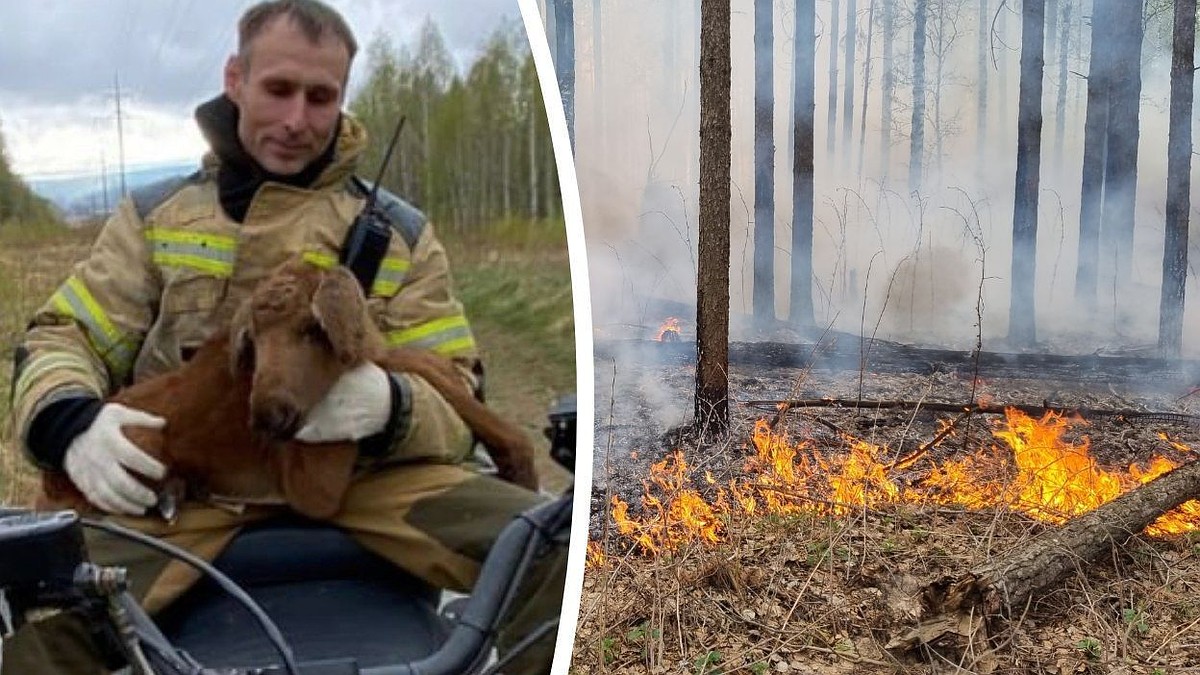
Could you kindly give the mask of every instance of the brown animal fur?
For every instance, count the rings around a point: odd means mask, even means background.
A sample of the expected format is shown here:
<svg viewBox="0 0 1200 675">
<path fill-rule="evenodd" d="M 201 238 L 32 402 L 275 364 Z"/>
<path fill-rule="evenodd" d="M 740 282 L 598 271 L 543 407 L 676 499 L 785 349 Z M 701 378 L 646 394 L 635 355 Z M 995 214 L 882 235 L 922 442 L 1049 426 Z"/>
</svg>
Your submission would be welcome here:
<svg viewBox="0 0 1200 675">
<path fill-rule="evenodd" d="M 356 443 L 308 444 L 290 440 L 308 412 L 322 399 L 342 373 L 369 359 L 387 370 L 418 375 L 435 388 L 491 451 L 502 478 L 531 489 L 537 489 L 532 448 L 523 433 L 474 398 L 449 360 L 429 352 L 408 348 L 388 348 L 370 318 L 356 280 L 345 268 L 325 272 L 296 260 L 283 265 L 264 281 L 234 316 L 229 330 L 213 336 L 178 370 L 135 384 L 117 393 L 110 400 L 166 418 L 165 429 L 125 428 L 129 439 L 168 466 L 168 480 L 159 487 L 168 492 L 190 491 L 256 500 L 280 496 L 298 512 L 319 519 L 337 514 L 358 454 Z M 85 508 L 88 503 L 64 474 L 45 473 L 41 506 Z"/>
</svg>

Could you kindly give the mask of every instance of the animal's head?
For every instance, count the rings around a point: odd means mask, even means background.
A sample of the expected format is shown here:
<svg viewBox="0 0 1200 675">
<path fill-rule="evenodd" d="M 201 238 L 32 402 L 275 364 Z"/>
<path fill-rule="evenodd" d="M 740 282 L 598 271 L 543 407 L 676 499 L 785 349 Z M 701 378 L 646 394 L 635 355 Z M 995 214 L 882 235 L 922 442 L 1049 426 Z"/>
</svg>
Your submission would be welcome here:
<svg viewBox="0 0 1200 675">
<path fill-rule="evenodd" d="M 326 272 L 296 258 L 276 268 L 255 290 L 249 299 L 240 306 L 231 323 L 232 365 L 235 371 L 252 373 L 251 413 L 254 429 L 277 439 L 291 438 L 301 425 L 306 415 L 325 395 L 342 374 L 368 357 L 373 337 L 365 300 L 356 279 L 342 266 Z"/>
</svg>

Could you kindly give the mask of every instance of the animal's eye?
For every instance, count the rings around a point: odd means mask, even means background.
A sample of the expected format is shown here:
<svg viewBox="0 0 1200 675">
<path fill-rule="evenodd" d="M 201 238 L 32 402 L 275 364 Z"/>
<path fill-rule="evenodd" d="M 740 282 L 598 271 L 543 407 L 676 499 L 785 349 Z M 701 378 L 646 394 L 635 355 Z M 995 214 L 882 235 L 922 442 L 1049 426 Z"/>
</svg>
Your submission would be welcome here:
<svg viewBox="0 0 1200 675">
<path fill-rule="evenodd" d="M 249 340 L 243 340 L 240 344 L 237 353 L 236 366 L 241 372 L 249 374 L 254 372 L 256 365 L 256 352 L 254 343 Z"/>
<path fill-rule="evenodd" d="M 301 337 L 312 342 L 327 343 L 329 338 L 320 323 L 314 320 L 306 323 L 301 326 Z"/>
</svg>

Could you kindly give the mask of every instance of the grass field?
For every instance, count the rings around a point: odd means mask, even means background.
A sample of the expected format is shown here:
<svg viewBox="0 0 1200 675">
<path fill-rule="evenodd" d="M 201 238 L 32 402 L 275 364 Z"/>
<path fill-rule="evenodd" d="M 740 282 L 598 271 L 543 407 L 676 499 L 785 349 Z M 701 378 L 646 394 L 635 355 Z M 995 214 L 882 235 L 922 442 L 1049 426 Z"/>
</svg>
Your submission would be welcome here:
<svg viewBox="0 0 1200 675">
<path fill-rule="evenodd" d="M 521 228 L 512 223 L 497 237 L 482 241 L 446 241 L 458 292 L 479 342 L 486 369 L 488 402 L 509 419 L 519 420 L 540 449 L 538 469 L 546 487 L 556 491 L 567 487 L 571 476 L 548 458 L 542 430 L 546 423 L 546 413 L 557 396 L 576 392 L 574 332 L 572 290 L 563 224 L 553 222 Z"/>
<path fill-rule="evenodd" d="M 502 414 L 520 423 L 539 449 L 538 470 L 548 488 L 557 490 L 567 486 L 570 477 L 549 459 L 542 431 L 546 412 L 557 395 L 575 392 L 574 338 L 570 275 L 562 223 L 507 223 L 496 229 L 501 235 L 483 240 L 452 239 L 446 241 L 458 290 L 486 360 L 488 401 Z M 0 392 L 0 504 L 23 504 L 30 498 L 33 474 L 14 443 L 9 399 L 12 375 L 12 355 L 30 316 L 68 274 L 73 263 L 85 255 L 97 229 L 60 230 L 7 223 L 0 227 Z"/>
<path fill-rule="evenodd" d="M 84 229 L 65 231 L 59 229 L 7 223 L 0 230 L 0 393 L 0 504 L 25 504 L 30 496 L 33 473 L 13 444 L 10 404 L 13 353 L 27 322 L 37 308 L 66 276 L 74 262 L 85 254 L 97 231 Z"/>
</svg>

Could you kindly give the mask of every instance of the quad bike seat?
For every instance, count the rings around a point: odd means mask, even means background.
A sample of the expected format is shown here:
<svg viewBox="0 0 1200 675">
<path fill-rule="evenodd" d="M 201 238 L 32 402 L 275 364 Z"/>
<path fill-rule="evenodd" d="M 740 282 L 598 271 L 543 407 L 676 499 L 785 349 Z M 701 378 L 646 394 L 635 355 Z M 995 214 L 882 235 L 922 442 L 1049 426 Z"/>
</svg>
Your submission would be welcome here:
<svg viewBox="0 0 1200 675">
<path fill-rule="evenodd" d="M 246 527 L 213 564 L 240 585 L 271 617 L 291 645 L 298 662 L 353 659 L 359 667 L 391 665 L 420 659 L 435 651 L 449 635 L 450 623 L 437 612 L 440 591 L 395 566 L 335 527 L 289 516 Z M 209 579 L 204 579 L 154 618 L 166 637 L 207 667 L 264 667 L 281 662 L 277 652 L 248 611 Z"/>
</svg>

